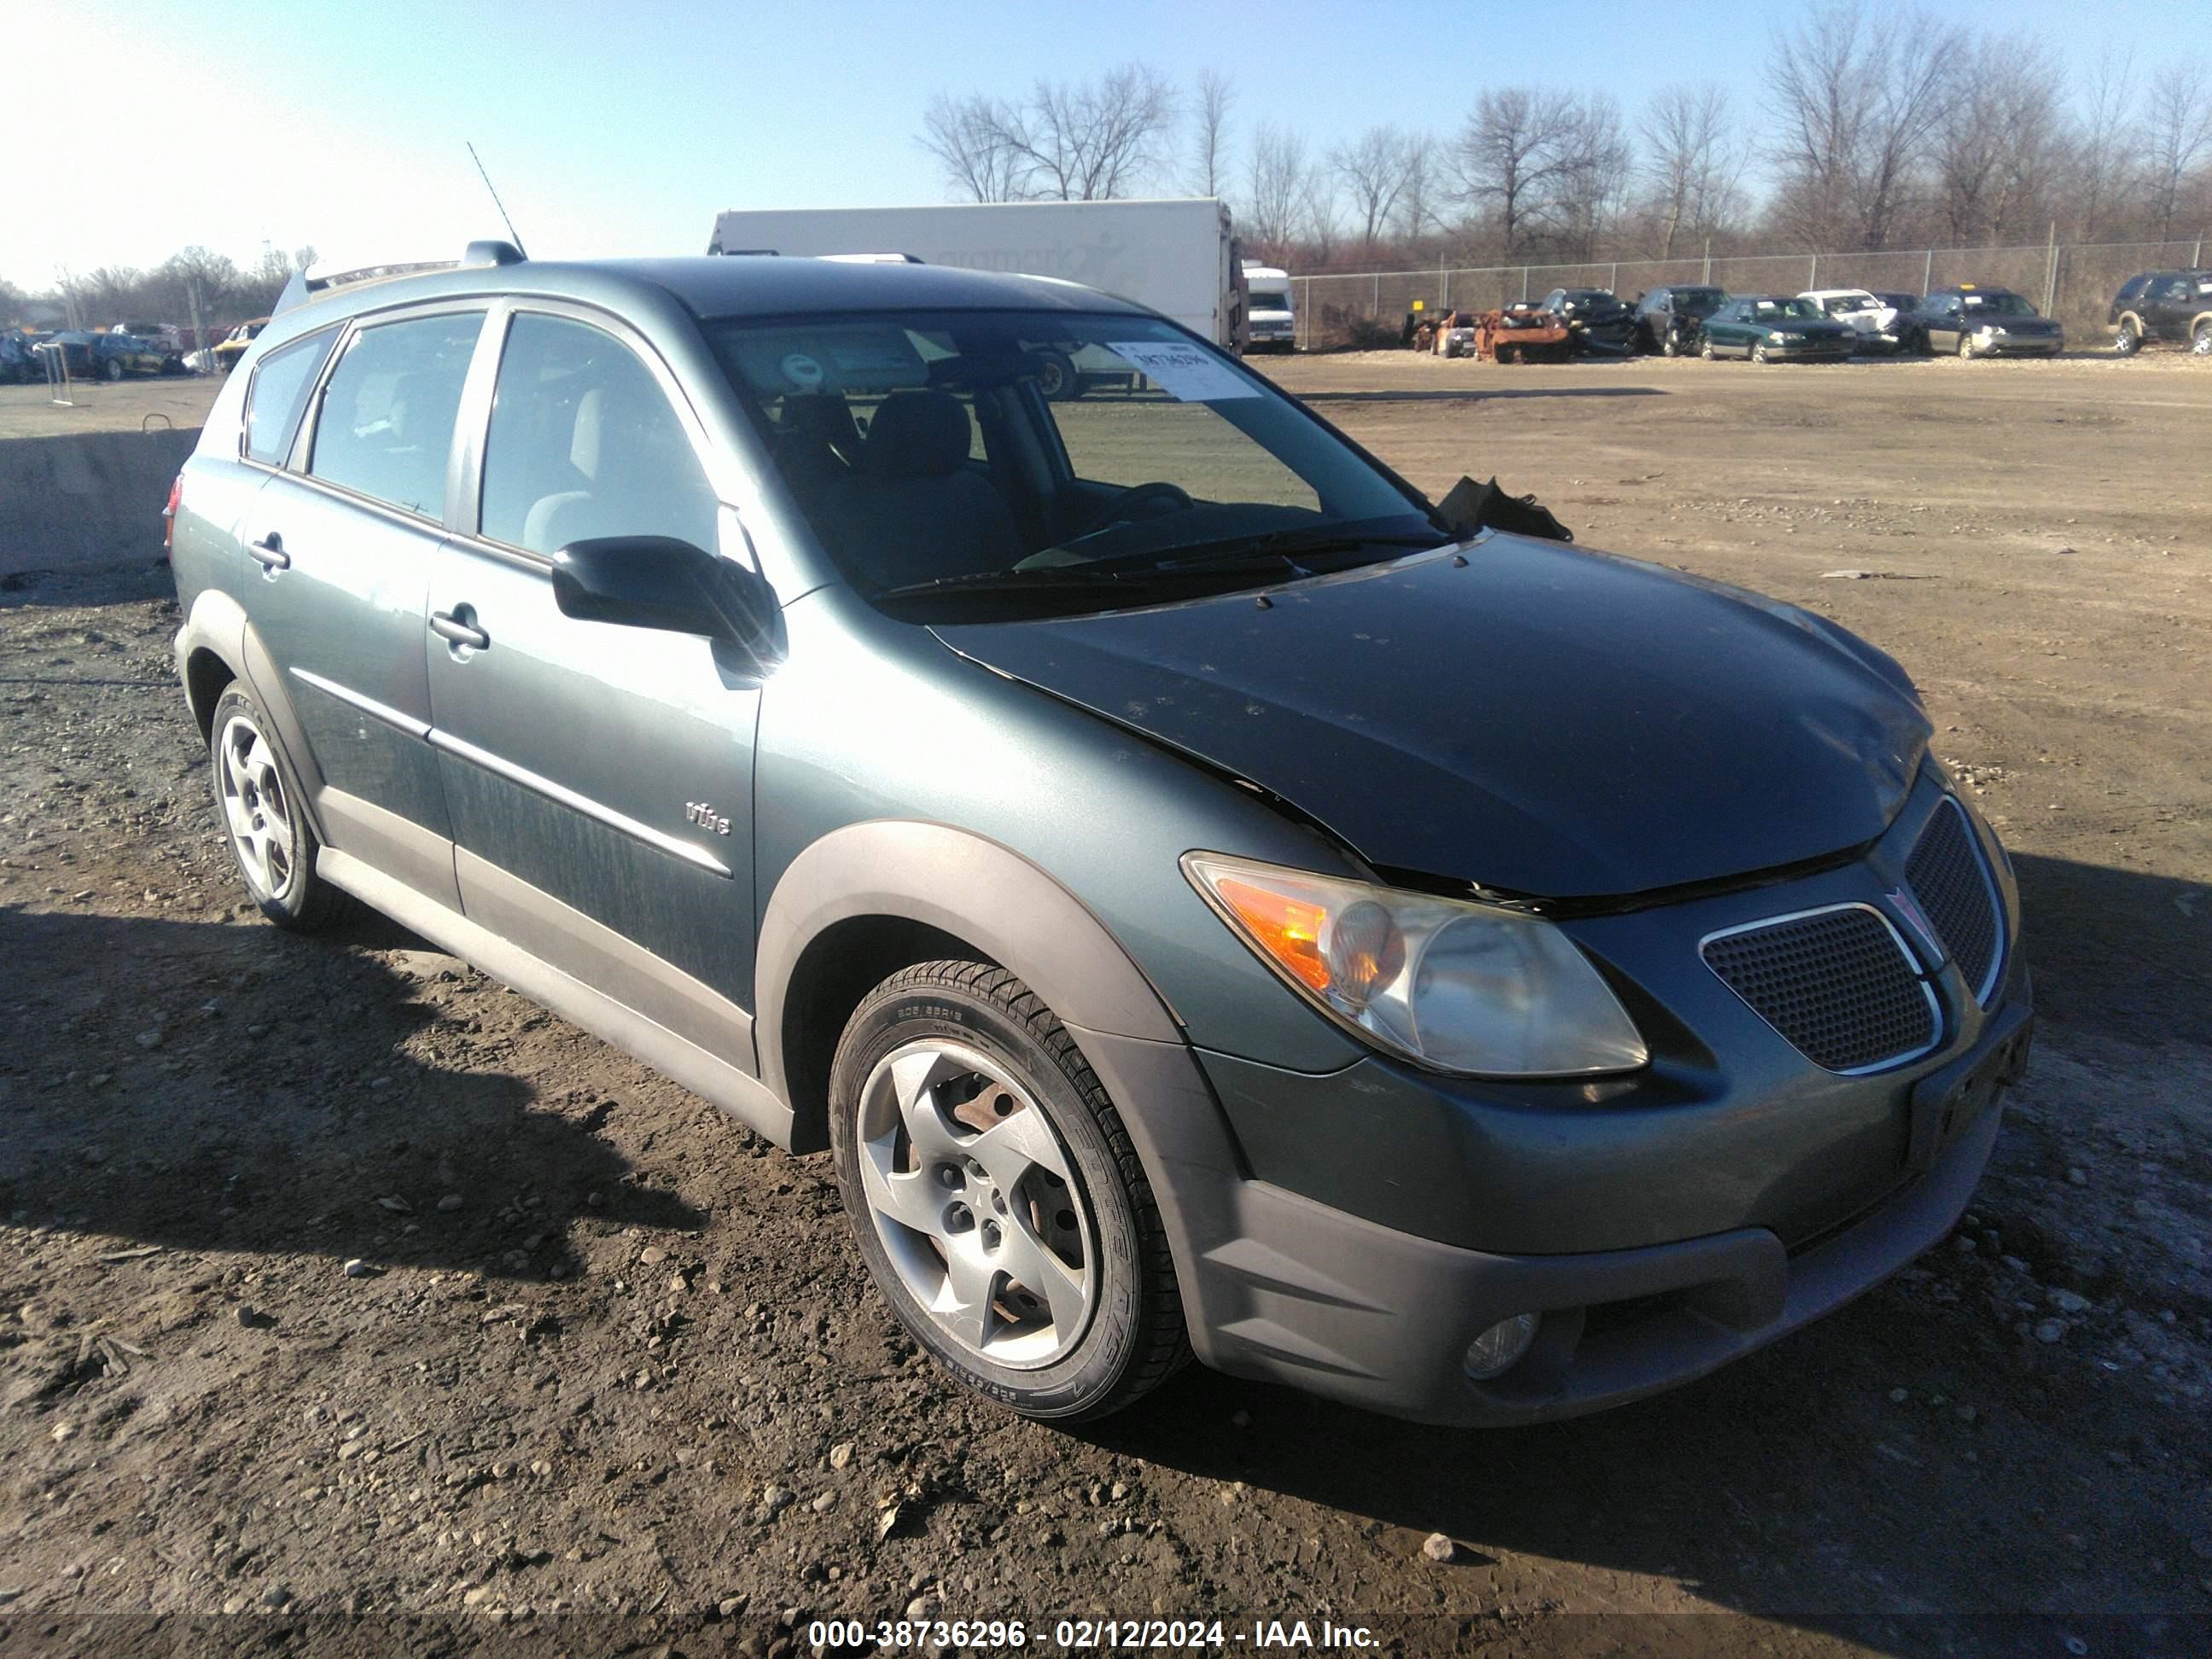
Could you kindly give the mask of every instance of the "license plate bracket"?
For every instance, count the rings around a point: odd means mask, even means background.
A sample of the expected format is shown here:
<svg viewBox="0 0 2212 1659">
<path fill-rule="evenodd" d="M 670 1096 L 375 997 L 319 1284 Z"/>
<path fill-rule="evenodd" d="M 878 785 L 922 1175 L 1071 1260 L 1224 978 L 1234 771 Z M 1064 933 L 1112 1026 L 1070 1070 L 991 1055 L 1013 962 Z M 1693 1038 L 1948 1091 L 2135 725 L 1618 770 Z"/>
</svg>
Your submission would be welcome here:
<svg viewBox="0 0 2212 1659">
<path fill-rule="evenodd" d="M 1986 1111 L 2004 1087 L 2019 1078 L 2024 1069 L 2033 1030 L 2033 1014 L 2020 1008 L 2001 1015 L 1991 1040 L 1976 1052 L 1921 1079 L 1911 1091 L 1907 1167 L 1913 1175 L 1926 1174 Z"/>
</svg>

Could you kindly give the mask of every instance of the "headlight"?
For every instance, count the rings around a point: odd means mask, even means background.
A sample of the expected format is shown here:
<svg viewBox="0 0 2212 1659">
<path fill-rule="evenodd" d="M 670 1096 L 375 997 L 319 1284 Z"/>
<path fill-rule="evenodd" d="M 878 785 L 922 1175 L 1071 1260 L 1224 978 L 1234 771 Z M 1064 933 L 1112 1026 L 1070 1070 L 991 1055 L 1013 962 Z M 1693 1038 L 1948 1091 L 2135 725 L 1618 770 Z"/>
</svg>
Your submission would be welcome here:
<svg viewBox="0 0 2212 1659">
<path fill-rule="evenodd" d="M 2006 331 L 1999 325 L 1985 324 L 1980 326 L 1978 332 L 1984 337 L 1992 337 L 2002 334 Z"/>
<path fill-rule="evenodd" d="M 1771 336 L 1771 341 L 1778 344 L 1796 344 L 1803 343 L 1806 337 L 1801 333 L 1787 332 L 1776 332 Z"/>
<path fill-rule="evenodd" d="M 1648 1063 L 1649 1049 L 1613 993 L 1572 942 L 1552 923 L 1522 913 L 1204 853 L 1191 853 L 1181 861 L 1191 883 L 1255 953 L 1307 1000 L 1373 1044 L 1440 1071 L 1499 1077 L 1581 1075 L 1634 1069 Z"/>
</svg>

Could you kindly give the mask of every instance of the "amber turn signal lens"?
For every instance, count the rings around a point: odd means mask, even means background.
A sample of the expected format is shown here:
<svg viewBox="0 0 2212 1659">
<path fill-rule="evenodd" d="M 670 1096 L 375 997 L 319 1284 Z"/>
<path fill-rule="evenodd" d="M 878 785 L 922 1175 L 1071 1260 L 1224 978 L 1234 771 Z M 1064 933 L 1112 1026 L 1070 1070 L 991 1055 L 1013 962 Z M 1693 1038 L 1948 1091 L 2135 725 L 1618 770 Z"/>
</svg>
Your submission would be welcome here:
<svg viewBox="0 0 2212 1659">
<path fill-rule="evenodd" d="M 1332 975 L 1320 948 L 1320 937 L 1326 917 L 1321 907 L 1229 877 L 1219 880 L 1215 890 L 1259 945 L 1286 969 L 1316 991 L 1328 990 Z"/>
</svg>

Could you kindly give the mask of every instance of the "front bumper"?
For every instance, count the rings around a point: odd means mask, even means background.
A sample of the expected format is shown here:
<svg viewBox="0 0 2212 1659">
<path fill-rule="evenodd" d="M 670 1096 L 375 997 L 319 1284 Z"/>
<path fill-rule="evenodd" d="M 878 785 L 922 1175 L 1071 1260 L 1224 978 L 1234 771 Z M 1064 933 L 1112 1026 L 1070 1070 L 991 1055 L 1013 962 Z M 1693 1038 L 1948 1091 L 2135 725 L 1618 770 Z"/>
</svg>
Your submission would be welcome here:
<svg viewBox="0 0 2212 1659">
<path fill-rule="evenodd" d="M 2002 1114 L 1997 1097 L 2024 1066 L 2033 1020 L 2026 988 L 1992 1015 L 1974 1046 L 1914 1085 L 1913 1173 L 1872 1207 L 1792 1251 L 1774 1231 L 1757 1226 L 1645 1248 L 1559 1255 L 1505 1255 L 1464 1249 L 1403 1233 L 1242 1175 L 1228 1165 L 1170 1156 L 1153 1167 L 1164 1213 L 1176 1218 L 1178 1264 L 1194 1347 L 1206 1364 L 1231 1373 L 1275 1380 L 1393 1416 L 1457 1426 L 1505 1426 L 1575 1416 L 1625 1403 L 1694 1380 L 1826 1314 L 1894 1273 L 1946 1237 L 1967 1204 L 1993 1150 Z M 1468 1345 L 1494 1322 L 1528 1311 L 1543 1316 L 1529 1353 L 1501 1377 L 1477 1383 L 1462 1369 Z"/>
<path fill-rule="evenodd" d="M 1974 349 L 1977 356 L 2056 356 L 2064 351 L 2063 336 L 1984 338 L 1976 336 Z"/>
<path fill-rule="evenodd" d="M 1769 358 L 1782 361 L 1842 361 L 1866 349 L 1856 339 L 1841 342 L 1814 341 L 1798 344 L 1781 344 L 1768 341 L 1765 349 Z"/>
</svg>

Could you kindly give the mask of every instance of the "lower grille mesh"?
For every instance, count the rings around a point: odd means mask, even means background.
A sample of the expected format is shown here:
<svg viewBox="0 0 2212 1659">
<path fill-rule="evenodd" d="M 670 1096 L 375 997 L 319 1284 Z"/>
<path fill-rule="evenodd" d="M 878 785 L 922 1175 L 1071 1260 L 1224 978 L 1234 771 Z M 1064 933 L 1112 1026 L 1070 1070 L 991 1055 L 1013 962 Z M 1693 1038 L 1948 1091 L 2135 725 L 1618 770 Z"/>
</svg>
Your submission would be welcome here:
<svg viewBox="0 0 2212 1659">
<path fill-rule="evenodd" d="M 1855 1072 L 1908 1059 L 1933 1047 L 1937 1036 L 1936 1010 L 1901 941 L 1886 920 L 1866 906 L 1848 905 L 1776 921 L 1712 937 L 1700 947 L 1707 965 L 1765 1021 L 1814 1062 L 1832 1072 Z"/>
<path fill-rule="evenodd" d="M 1931 817 L 1907 861 L 1906 878 L 1924 914 L 1979 1000 L 1985 998 L 1999 954 L 2000 926 L 1991 887 L 1962 808 L 1948 796 Z"/>
</svg>

